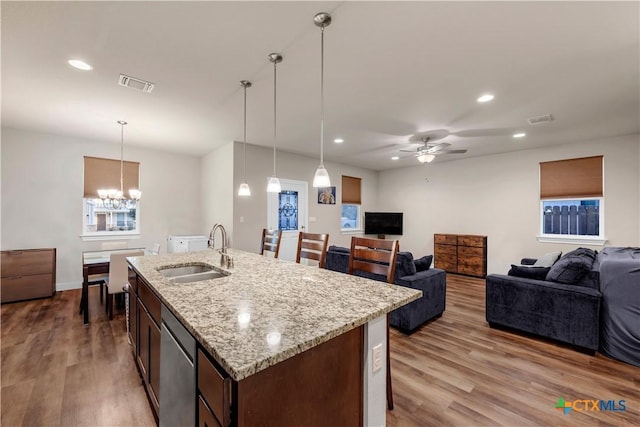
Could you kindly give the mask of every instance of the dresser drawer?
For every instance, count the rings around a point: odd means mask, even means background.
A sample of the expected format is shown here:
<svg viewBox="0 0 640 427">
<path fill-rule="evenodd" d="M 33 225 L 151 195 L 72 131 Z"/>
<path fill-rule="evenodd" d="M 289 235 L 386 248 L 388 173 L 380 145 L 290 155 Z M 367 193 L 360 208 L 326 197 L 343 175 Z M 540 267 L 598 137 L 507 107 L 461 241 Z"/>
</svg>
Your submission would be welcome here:
<svg viewBox="0 0 640 427">
<path fill-rule="evenodd" d="M 458 273 L 463 274 L 480 277 L 484 277 L 485 275 L 484 269 L 482 266 L 476 265 L 460 264 L 462 265 L 458 265 Z"/>
<path fill-rule="evenodd" d="M 457 237 L 456 235 L 444 234 L 434 234 L 434 243 L 438 244 L 455 245 L 457 244 Z"/>
<path fill-rule="evenodd" d="M 436 259 L 435 262 L 435 268 L 438 268 L 444 270 L 448 272 L 455 273 L 457 272 L 457 263 L 454 261 L 446 260 L 442 260 Z"/>
<path fill-rule="evenodd" d="M 457 245 L 461 246 L 484 247 L 486 238 L 483 236 L 463 235 L 457 236 Z"/>
<path fill-rule="evenodd" d="M 448 245 L 436 244 L 434 247 L 434 253 L 436 258 L 442 256 L 449 255 L 456 256 L 457 254 L 457 248 L 456 246 Z"/>
<path fill-rule="evenodd" d="M 477 258 L 481 259 L 484 258 L 484 253 L 485 249 L 481 247 L 458 246 L 458 253 L 459 261 L 463 258 Z"/>
<path fill-rule="evenodd" d="M 53 248 L 45 250 L 27 250 L 3 251 L 1 255 L 2 277 L 9 277 L 52 273 L 54 268 L 55 257 Z"/>
<path fill-rule="evenodd" d="M 0 279 L 1 295 L 1 303 L 31 299 L 36 298 L 49 297 L 53 295 L 55 291 L 54 286 L 53 277 L 50 272 L 49 274 L 44 274 L 8 277 L 4 277 Z"/>
<path fill-rule="evenodd" d="M 216 367 L 202 351 L 198 349 L 197 365 L 198 377 L 197 379 L 198 389 L 202 397 L 221 425 L 228 425 L 230 408 L 231 380 L 225 373 L 221 373 Z"/>
</svg>

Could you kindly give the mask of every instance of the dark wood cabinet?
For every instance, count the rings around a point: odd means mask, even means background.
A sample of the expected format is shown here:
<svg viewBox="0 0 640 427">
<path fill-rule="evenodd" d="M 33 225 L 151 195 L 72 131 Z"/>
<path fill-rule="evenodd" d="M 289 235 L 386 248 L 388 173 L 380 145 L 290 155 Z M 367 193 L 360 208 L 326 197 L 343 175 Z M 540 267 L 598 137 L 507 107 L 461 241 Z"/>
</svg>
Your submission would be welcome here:
<svg viewBox="0 0 640 427">
<path fill-rule="evenodd" d="M 135 308 L 136 314 L 129 320 L 137 322 L 136 326 L 131 327 L 134 345 L 134 352 L 138 366 L 142 376 L 144 385 L 152 405 L 154 415 L 158 420 L 159 406 L 160 380 L 160 350 L 161 334 L 159 324 L 161 302 L 139 275 L 136 279 L 137 286 L 130 289 L 137 288 L 138 292 Z"/>
<path fill-rule="evenodd" d="M 56 248 L 34 249 L 2 251 L 0 263 L 1 267 L 0 290 L 1 303 L 47 297 L 51 297 L 55 293 L 56 273 Z"/>
<path fill-rule="evenodd" d="M 487 267 L 487 236 L 471 235 L 439 234 L 434 234 L 434 244 L 435 266 L 449 272 L 485 278 L 486 277 Z"/>
</svg>

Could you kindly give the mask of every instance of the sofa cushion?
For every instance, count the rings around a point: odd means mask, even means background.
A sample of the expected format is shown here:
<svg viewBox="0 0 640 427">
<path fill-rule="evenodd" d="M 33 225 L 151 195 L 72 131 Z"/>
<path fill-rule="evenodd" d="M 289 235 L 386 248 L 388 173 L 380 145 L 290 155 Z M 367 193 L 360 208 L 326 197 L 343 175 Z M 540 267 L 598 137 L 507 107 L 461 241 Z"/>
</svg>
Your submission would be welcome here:
<svg viewBox="0 0 640 427">
<path fill-rule="evenodd" d="M 396 268 L 395 277 L 397 278 L 407 276 L 411 276 L 416 274 L 416 267 L 413 261 L 413 256 L 411 252 L 398 252 L 396 262 Z"/>
<path fill-rule="evenodd" d="M 349 254 L 350 252 L 350 248 L 343 247 L 339 246 L 330 245 L 328 249 L 328 251 L 331 251 L 336 252 Z"/>
<path fill-rule="evenodd" d="M 575 250 L 567 253 L 558 260 L 551 268 L 545 280 L 574 285 L 581 281 L 583 277 L 589 273 L 596 258 L 596 252 L 588 248 L 579 248 Z"/>
<path fill-rule="evenodd" d="M 427 255 L 413 261 L 417 272 L 424 271 L 428 270 L 430 267 L 432 262 L 433 256 L 434 255 Z"/>
<path fill-rule="evenodd" d="M 533 265 L 537 267 L 550 267 L 554 265 L 562 255 L 562 252 L 558 251 L 559 252 L 552 252 L 544 254 L 541 258 L 537 259 L 535 263 Z"/>
<path fill-rule="evenodd" d="M 531 265 L 512 265 L 507 275 L 512 276 L 526 278 L 538 280 L 545 280 L 547 275 L 551 268 L 552 267 L 539 267 Z"/>
</svg>

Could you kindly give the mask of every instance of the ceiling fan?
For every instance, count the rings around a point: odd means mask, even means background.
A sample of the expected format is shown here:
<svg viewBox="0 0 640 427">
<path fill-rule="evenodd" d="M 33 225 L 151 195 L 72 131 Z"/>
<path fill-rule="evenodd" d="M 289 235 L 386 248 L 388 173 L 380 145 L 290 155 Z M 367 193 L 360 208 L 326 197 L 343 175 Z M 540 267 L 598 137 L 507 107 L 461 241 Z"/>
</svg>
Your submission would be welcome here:
<svg viewBox="0 0 640 427">
<path fill-rule="evenodd" d="M 427 133 L 416 134 L 410 137 L 408 141 L 415 143 L 419 143 L 423 144 L 415 150 L 401 150 L 399 151 L 413 153 L 415 158 L 422 163 L 429 163 L 434 160 L 435 156 L 445 154 L 462 154 L 468 151 L 465 149 L 447 149 L 451 144 L 443 142 L 437 143 L 432 142 L 443 138 L 448 135 L 448 133 L 442 132 L 438 133 L 431 132 Z"/>
</svg>

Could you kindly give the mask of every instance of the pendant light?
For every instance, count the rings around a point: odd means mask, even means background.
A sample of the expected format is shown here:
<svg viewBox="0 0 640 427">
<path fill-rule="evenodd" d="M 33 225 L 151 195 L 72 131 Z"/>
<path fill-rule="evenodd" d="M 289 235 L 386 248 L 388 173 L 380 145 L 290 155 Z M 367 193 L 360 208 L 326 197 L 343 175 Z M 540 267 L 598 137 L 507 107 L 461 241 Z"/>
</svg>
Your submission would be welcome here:
<svg viewBox="0 0 640 427">
<path fill-rule="evenodd" d="M 133 209 L 137 204 L 141 197 L 142 192 L 137 189 L 129 189 L 129 193 L 130 197 L 127 199 L 124 195 L 123 186 L 124 188 L 124 164 L 123 155 L 124 139 L 123 135 L 124 131 L 124 126 L 129 123 L 120 120 L 116 122 L 121 125 L 121 137 L 120 182 L 120 190 L 110 189 L 98 189 L 97 191 L 102 203 L 103 207 L 114 210 L 125 209 Z"/>
<path fill-rule="evenodd" d="M 283 58 L 280 54 L 276 53 L 272 53 L 268 55 L 269 61 L 273 63 L 274 67 L 274 106 L 273 110 L 274 114 L 273 119 L 274 125 L 273 134 L 274 132 L 273 151 L 273 174 L 270 178 L 268 183 L 267 192 L 274 193 L 281 193 L 281 185 L 279 180 L 276 175 L 276 143 L 277 139 L 276 120 L 276 114 L 277 74 L 277 64 L 282 62 Z"/>
<path fill-rule="evenodd" d="M 243 80 L 240 82 L 244 90 L 244 122 L 243 145 L 243 181 L 240 186 L 238 190 L 238 196 L 250 196 L 251 194 L 250 188 L 247 182 L 246 177 L 246 119 L 247 115 L 246 104 L 246 89 L 252 86 L 251 81 Z"/>
<path fill-rule="evenodd" d="M 331 22 L 331 14 L 324 12 L 314 15 L 314 24 L 321 28 L 321 62 L 320 85 L 320 90 L 321 94 L 320 99 L 320 164 L 315 173 L 313 181 L 313 187 L 323 188 L 331 186 L 330 178 L 328 172 L 325 168 L 323 162 L 324 129 L 323 117 L 324 97 L 324 30 Z"/>
</svg>

